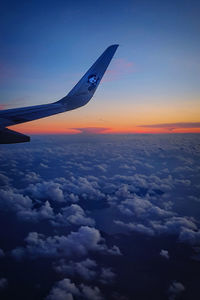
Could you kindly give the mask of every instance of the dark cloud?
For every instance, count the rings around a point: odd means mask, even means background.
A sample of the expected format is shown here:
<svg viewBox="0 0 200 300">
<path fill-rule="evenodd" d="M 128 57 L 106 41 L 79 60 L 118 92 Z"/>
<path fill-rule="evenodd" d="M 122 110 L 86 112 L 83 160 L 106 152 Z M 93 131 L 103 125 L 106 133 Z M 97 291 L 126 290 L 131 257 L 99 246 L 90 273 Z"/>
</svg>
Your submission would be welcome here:
<svg viewBox="0 0 200 300">
<path fill-rule="evenodd" d="M 83 128 L 72 128 L 70 129 L 77 130 L 79 133 L 84 134 L 99 134 L 106 133 L 109 129 L 110 131 L 110 128 L 100 127 L 87 127 Z"/>
<path fill-rule="evenodd" d="M 51 290 L 49 295 L 46 298 L 46 300 L 73 300 L 75 296 L 77 299 L 96 300 L 103 300 L 103 298 L 99 288 L 95 286 L 93 287 L 82 284 L 78 285 L 75 285 L 70 279 L 66 278 L 62 280 L 58 282 L 57 282 Z"/>
<path fill-rule="evenodd" d="M 25 196 L 21 194 L 14 190 L 8 189 L 10 190 L 6 190 L 0 189 L 0 205 L 2 209 L 12 210 L 14 211 L 29 210 L 32 208 L 33 204 L 31 199 L 27 196 Z"/>
<path fill-rule="evenodd" d="M 78 262 L 61 260 L 56 264 L 54 265 L 54 269 L 59 273 L 64 274 L 62 275 L 67 275 L 71 276 L 78 275 L 84 279 L 86 280 L 90 280 L 94 279 L 97 275 L 97 271 L 96 268 L 97 268 L 97 264 L 94 260 L 87 258 L 88 259 Z"/>
<path fill-rule="evenodd" d="M 123 221 L 119 221 L 118 220 L 114 221 L 114 223 L 122 227 L 131 231 L 133 231 L 144 234 L 151 236 L 153 236 L 155 233 L 153 229 L 149 227 L 139 223 L 124 223 Z"/>
<path fill-rule="evenodd" d="M 195 232 L 196 232 L 197 228 L 198 228 L 196 224 L 195 223 L 193 218 L 185 217 L 176 217 L 174 216 L 170 218 L 165 220 L 164 221 L 163 223 L 155 221 L 152 221 L 151 224 L 154 229 L 159 233 L 160 233 L 179 234 L 186 229 L 189 229 Z"/>
<path fill-rule="evenodd" d="M 47 201 L 43 203 L 42 204 L 38 209 L 34 208 L 34 204 L 32 200 L 29 196 L 25 196 L 18 191 L 9 189 L 10 190 L 0 190 L 0 206 L 3 211 L 14 211 L 20 220 L 34 221 L 39 221 L 45 219 L 50 219 L 54 217 L 54 213 L 52 208 L 49 202 Z"/>
<path fill-rule="evenodd" d="M 200 122 L 178 122 L 180 123 L 176 122 L 178 123 L 168 123 L 158 124 L 142 125 L 141 125 L 137 127 L 152 128 L 165 128 L 169 130 L 170 131 L 175 130 L 173 129 L 178 129 L 185 128 L 183 129 L 196 128 L 200 128 Z"/>
<path fill-rule="evenodd" d="M 3 249 L 0 248 L 0 258 L 5 256 L 5 254 L 3 250 Z"/>
<path fill-rule="evenodd" d="M 45 202 L 45 203 L 41 205 L 38 209 L 28 209 L 30 210 L 24 209 L 20 210 L 16 213 L 20 220 L 21 219 L 23 220 L 37 222 L 43 220 L 51 220 L 55 218 L 56 217 L 54 213 L 53 209 L 48 201 Z"/>
<path fill-rule="evenodd" d="M 36 232 L 31 232 L 25 240 L 26 242 L 26 247 L 20 247 L 12 250 L 12 256 L 20 260 L 23 256 L 27 256 L 32 258 L 43 257 L 66 257 L 75 255 L 82 256 L 87 255 L 89 251 L 98 251 L 106 253 L 115 255 L 119 255 L 120 251 L 118 247 L 114 246 L 112 248 L 108 248 L 105 243 L 103 238 L 101 237 L 100 233 L 97 229 L 86 226 L 81 226 L 77 232 L 72 232 L 66 236 L 45 236 Z"/>
<path fill-rule="evenodd" d="M 174 213 L 161 208 L 158 206 L 152 203 L 148 200 L 144 198 L 138 197 L 139 196 L 132 194 L 134 195 L 129 195 L 129 198 L 121 202 L 118 206 L 119 210 L 124 214 L 128 216 L 136 216 L 142 218 L 165 217 L 169 217 L 174 215 Z"/>
<path fill-rule="evenodd" d="M 111 268 L 102 268 L 101 272 L 100 279 L 99 281 L 104 284 L 109 284 L 113 282 L 116 276 L 116 275 L 112 270 Z"/>
<path fill-rule="evenodd" d="M 74 283 L 72 283 L 70 279 L 66 278 L 61 281 L 57 282 L 50 292 L 50 293 L 46 298 L 46 300 L 64 300 L 64 299 L 68 300 L 72 300 L 75 298 L 72 296 L 80 296 L 80 291 L 76 286 Z"/>
<path fill-rule="evenodd" d="M 6 288 L 8 284 L 8 280 L 5 278 L 0 278 L 0 290 L 2 290 Z"/>
<path fill-rule="evenodd" d="M 169 254 L 168 250 L 166 250 L 162 249 L 160 252 L 160 256 L 165 257 L 163 258 L 169 259 Z"/>
<path fill-rule="evenodd" d="M 8 185 L 10 181 L 10 179 L 6 176 L 4 174 L 0 174 L 0 186 Z"/>
<path fill-rule="evenodd" d="M 24 177 L 23 180 L 29 183 L 32 183 L 40 181 L 41 179 L 40 175 L 34 172 L 27 172 Z"/>
<path fill-rule="evenodd" d="M 174 260 L 164 261 L 170 257 L 176 257 L 177 263 L 182 265 L 185 286 L 190 285 L 187 274 L 192 274 L 190 267 L 192 258 L 199 256 L 200 235 L 198 202 L 200 173 L 200 145 L 198 135 L 118 136 L 94 135 L 88 136 L 77 135 L 58 137 L 34 137 L 32 144 L 13 147 L 6 146 L 1 148 L 0 156 L 1 174 L 0 206 L 2 213 L 1 225 L 4 229 L 6 218 L 7 240 L 13 240 L 3 248 L 8 254 L 11 248 L 12 258 L 8 255 L 1 262 L 13 258 L 33 258 L 27 263 L 39 266 L 40 259 L 48 258 L 49 265 L 60 279 L 69 279 L 64 285 L 57 283 L 52 287 L 48 297 L 75 298 L 97 297 L 105 293 L 105 299 L 123 299 L 123 290 L 128 292 L 127 299 L 137 298 L 136 285 L 138 290 L 142 288 L 148 292 L 149 286 L 141 270 L 141 275 L 137 272 L 138 268 L 152 270 L 152 278 L 158 281 L 159 291 L 151 287 L 152 299 L 166 298 L 166 293 L 159 283 L 159 277 L 168 286 L 168 281 L 176 271 L 177 266 Z M 11 214 L 18 234 L 13 238 L 9 233 L 13 225 L 8 222 Z M 155 257 L 157 269 L 151 268 Z M 13 265 L 20 263 L 22 268 L 24 260 L 20 262 L 12 261 Z M 165 270 L 166 263 L 170 263 L 170 268 Z M 181 243 L 181 255 L 177 243 Z M 130 278 L 136 284 L 130 286 Z M 164 259 L 159 260 L 159 253 Z M 73 280 L 76 284 L 73 291 Z M 5 239 L 2 231 L 3 244 Z M 2 272 L 2 277 L 8 277 Z M 9 288 L 11 282 L 8 276 Z M 80 281 L 87 284 L 80 285 Z M 175 294 L 171 291 L 171 298 Z M 110 287 L 105 285 L 111 283 Z"/>
<path fill-rule="evenodd" d="M 183 284 L 181 282 L 173 281 L 168 290 L 169 296 L 169 300 L 174 300 L 178 298 L 179 298 L 180 294 L 182 294 L 183 291 L 184 293 L 185 288 Z"/>
<path fill-rule="evenodd" d="M 54 220 L 52 220 L 52 224 L 57 225 L 66 225 L 70 223 L 70 224 L 79 225 L 86 225 L 93 226 L 95 223 L 95 221 L 91 218 L 85 216 L 85 212 L 84 211 L 80 206 L 76 204 L 72 204 L 72 205 L 67 207 L 67 206 L 61 209 L 59 213 L 55 216 Z"/>
<path fill-rule="evenodd" d="M 75 196 L 76 195 L 85 199 L 91 199 L 89 200 L 97 199 L 95 200 L 105 198 L 105 196 L 102 192 L 98 183 L 98 178 L 97 181 L 95 177 L 92 178 L 83 177 L 79 177 L 77 178 L 73 178 L 70 180 L 66 180 L 63 186 L 64 191 L 71 194 L 72 192 Z"/>
<path fill-rule="evenodd" d="M 91 281 L 97 281 L 102 283 L 103 284 L 109 284 L 113 282 L 116 276 L 116 275 L 111 268 L 104 267 L 100 267 L 95 260 L 93 260 L 88 258 L 84 260 L 76 262 L 74 261 L 68 261 L 64 259 L 59 260 L 58 262 L 54 263 L 54 269 L 59 273 L 63 275 L 66 275 L 70 277 L 75 277 L 79 276 L 82 280 Z"/>
<path fill-rule="evenodd" d="M 197 230 L 193 230 L 189 228 L 185 228 L 180 232 L 179 239 L 180 241 L 186 243 L 193 245 L 193 246 L 198 245 L 200 244 L 200 230 L 196 231 Z"/>
<path fill-rule="evenodd" d="M 38 183 L 34 185 L 32 184 L 29 185 L 26 191 L 33 197 L 37 198 L 38 199 L 45 199 L 47 198 L 53 201 L 62 202 L 64 202 L 65 201 L 64 196 L 62 189 L 61 184 L 53 182 L 54 181 L 50 181 L 48 182 Z"/>
<path fill-rule="evenodd" d="M 101 293 L 100 289 L 96 286 L 92 287 L 82 284 L 81 283 L 80 288 L 82 293 L 82 297 L 85 299 L 92 300 L 103 300 L 104 298 Z"/>
</svg>

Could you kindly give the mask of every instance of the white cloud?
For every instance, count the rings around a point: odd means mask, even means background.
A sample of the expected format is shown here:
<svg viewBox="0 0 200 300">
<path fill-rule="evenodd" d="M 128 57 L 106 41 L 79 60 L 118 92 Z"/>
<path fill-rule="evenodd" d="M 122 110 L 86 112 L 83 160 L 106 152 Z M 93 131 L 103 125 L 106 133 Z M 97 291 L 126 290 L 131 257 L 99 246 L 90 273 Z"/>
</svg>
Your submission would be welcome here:
<svg viewBox="0 0 200 300">
<path fill-rule="evenodd" d="M 169 259 L 169 254 L 168 250 L 166 250 L 162 249 L 160 252 L 160 256 L 165 257 L 163 258 Z"/>
</svg>

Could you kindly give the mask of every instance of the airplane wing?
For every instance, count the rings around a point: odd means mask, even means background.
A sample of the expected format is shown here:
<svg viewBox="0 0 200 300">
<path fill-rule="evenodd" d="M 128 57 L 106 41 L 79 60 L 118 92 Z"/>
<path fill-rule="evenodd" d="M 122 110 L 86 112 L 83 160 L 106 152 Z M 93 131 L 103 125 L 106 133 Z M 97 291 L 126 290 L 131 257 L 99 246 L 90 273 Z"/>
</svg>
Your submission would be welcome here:
<svg viewBox="0 0 200 300">
<path fill-rule="evenodd" d="M 34 106 L 19 108 L 4 110 L 0 110 L 0 144 L 15 143 L 31 141 L 29 140 L 31 139 L 27 136 L 7 128 L 6 127 L 30 121 L 50 116 L 56 114 L 75 109 L 83 106 L 88 103 L 94 94 L 105 72 L 117 49 L 119 45 L 110 45 L 103 53 L 85 74 L 69 93 L 63 98 L 58 101 L 53 103 Z"/>
</svg>

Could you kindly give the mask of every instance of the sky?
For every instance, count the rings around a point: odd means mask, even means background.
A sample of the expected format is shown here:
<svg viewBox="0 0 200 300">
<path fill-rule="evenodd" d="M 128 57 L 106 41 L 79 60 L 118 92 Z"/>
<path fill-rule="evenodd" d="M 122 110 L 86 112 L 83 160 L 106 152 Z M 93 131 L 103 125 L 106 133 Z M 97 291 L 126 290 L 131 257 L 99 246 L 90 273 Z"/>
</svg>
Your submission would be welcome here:
<svg viewBox="0 0 200 300">
<path fill-rule="evenodd" d="M 58 100 L 68 93 L 74 85 L 97 58 L 109 45 L 114 44 L 120 45 L 106 75 L 92 100 L 88 105 L 77 110 L 13 127 L 15 129 L 25 133 L 86 133 L 90 132 L 97 133 L 151 133 L 200 132 L 200 88 L 199 84 L 200 72 L 200 6 L 199 1 L 142 1 L 69 1 L 20 1 L 1 1 L 0 10 L 1 45 L 0 50 L 0 82 L 1 88 L 0 109 L 6 109 L 48 103 Z"/>
</svg>

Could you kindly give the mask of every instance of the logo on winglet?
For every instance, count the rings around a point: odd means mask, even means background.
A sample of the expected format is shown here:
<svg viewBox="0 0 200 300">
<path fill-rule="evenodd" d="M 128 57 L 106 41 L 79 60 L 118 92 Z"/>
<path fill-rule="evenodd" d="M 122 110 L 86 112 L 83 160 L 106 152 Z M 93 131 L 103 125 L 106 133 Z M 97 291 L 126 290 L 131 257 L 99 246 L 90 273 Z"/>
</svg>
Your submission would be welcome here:
<svg viewBox="0 0 200 300">
<path fill-rule="evenodd" d="M 90 85 L 88 88 L 89 92 L 90 91 L 95 88 L 96 88 L 97 84 L 99 80 L 99 79 L 96 74 L 93 74 L 88 77 L 88 82 Z"/>
</svg>

